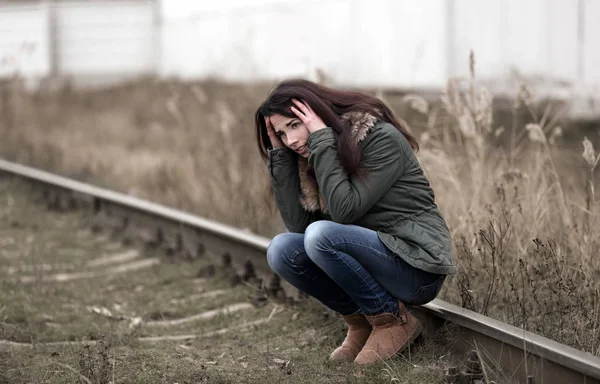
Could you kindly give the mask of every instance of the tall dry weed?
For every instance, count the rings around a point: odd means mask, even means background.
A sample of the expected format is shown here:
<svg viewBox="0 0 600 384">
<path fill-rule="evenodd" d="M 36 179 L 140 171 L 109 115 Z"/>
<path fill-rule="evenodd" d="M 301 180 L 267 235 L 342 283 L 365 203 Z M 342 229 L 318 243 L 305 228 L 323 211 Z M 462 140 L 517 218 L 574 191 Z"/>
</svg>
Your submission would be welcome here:
<svg viewBox="0 0 600 384">
<path fill-rule="evenodd" d="M 178 208 L 192 211 L 209 218 L 246 228 L 254 232 L 271 235 L 282 230 L 282 224 L 264 201 L 266 171 L 256 152 L 252 126 L 252 115 L 259 102 L 255 95 L 268 92 L 267 86 L 245 85 L 230 85 L 226 88 L 219 83 L 190 84 L 175 82 L 163 82 L 147 79 L 131 85 L 126 85 L 113 89 L 86 92 L 76 91 L 67 86 L 54 93 L 29 95 L 20 91 L 13 91 L 20 81 L 10 82 L 10 90 L 7 103 L 14 105 L 16 99 L 26 99 L 28 108 L 37 111 L 31 115 L 26 108 L 12 107 L 13 116 L 24 120 L 18 129 L 3 128 L 2 149 L 5 155 L 19 161 L 112 187 L 139 197 L 156 201 Z"/>
<path fill-rule="evenodd" d="M 575 190 L 586 192 L 566 195 L 552 151 L 561 131 L 547 108 L 538 120 L 533 97 L 523 86 L 518 94 L 515 108 L 521 106 L 529 110 L 534 120 L 520 130 L 513 129 L 508 146 L 497 145 L 504 128 L 493 126 L 491 93 L 476 82 L 472 56 L 471 76 L 468 80 L 450 79 L 442 98 L 442 112 L 452 117 L 449 124 L 433 124 L 421 136 L 424 146 L 420 159 L 436 190 L 438 203 L 448 220 L 455 239 L 458 274 L 443 293 L 443 297 L 476 311 L 489 315 L 594 353 L 598 353 L 599 342 L 586 339 L 583 334 L 597 334 L 600 318 L 598 314 L 600 262 L 593 254 L 600 248 L 600 232 L 591 230 L 597 225 L 594 203 L 593 174 L 599 159 L 588 141 L 584 141 L 587 181 Z M 586 197 L 585 209 L 581 201 Z"/>
</svg>

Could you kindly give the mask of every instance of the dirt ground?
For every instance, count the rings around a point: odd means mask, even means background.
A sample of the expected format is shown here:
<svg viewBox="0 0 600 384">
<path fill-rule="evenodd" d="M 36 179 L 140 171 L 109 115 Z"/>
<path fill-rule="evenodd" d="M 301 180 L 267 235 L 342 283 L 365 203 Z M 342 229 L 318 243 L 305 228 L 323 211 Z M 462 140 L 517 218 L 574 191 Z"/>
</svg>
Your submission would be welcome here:
<svg viewBox="0 0 600 384">
<path fill-rule="evenodd" d="M 175 263 L 158 253 L 117 242 L 107 233 L 93 233 L 85 225 L 85 216 L 78 212 L 63 213 L 49 212 L 35 199 L 30 187 L 19 182 L 0 180 L 0 383 L 289 383 L 349 383 L 372 382 L 423 383 L 442 382 L 445 367 L 460 364 L 461 357 L 453 357 L 434 340 L 424 343 L 388 362 L 365 368 L 350 363 L 334 364 L 327 361 L 327 356 L 343 339 L 345 331 L 340 320 L 314 301 L 307 301 L 295 306 L 288 306 L 269 300 L 256 304 L 256 289 L 247 285 L 230 286 L 227 279 L 220 279 L 221 270 L 214 278 L 202 278 L 197 275 L 208 263 L 207 259 Z"/>
</svg>

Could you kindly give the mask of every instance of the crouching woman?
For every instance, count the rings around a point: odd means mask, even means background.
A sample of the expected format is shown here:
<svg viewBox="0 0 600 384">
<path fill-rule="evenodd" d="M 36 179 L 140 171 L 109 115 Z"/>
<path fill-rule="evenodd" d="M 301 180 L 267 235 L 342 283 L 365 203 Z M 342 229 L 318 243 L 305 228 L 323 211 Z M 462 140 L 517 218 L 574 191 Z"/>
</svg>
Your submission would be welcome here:
<svg viewBox="0 0 600 384">
<path fill-rule="evenodd" d="M 455 273 L 450 232 L 435 202 L 434 194 L 414 153 L 418 148 L 417 142 L 394 116 L 393 112 L 379 99 L 359 92 L 336 90 L 303 80 L 290 80 L 279 83 L 255 113 L 256 134 L 260 152 L 268 167 L 276 203 L 288 232 L 275 235 L 268 248 L 267 257 L 271 269 L 285 280 L 339 314 L 349 327 L 345 340 L 330 356 L 330 360 L 349 360 L 361 364 L 370 364 L 394 356 L 410 344 L 421 333 L 421 325 L 406 305 L 422 305 L 434 299 L 440 291 L 447 276 Z"/>
</svg>

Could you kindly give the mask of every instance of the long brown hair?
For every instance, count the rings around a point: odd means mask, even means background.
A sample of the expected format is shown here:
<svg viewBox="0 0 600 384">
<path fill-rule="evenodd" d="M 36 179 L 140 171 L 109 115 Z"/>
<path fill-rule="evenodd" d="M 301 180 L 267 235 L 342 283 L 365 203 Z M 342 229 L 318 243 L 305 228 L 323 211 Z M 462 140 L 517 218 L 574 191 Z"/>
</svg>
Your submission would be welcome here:
<svg viewBox="0 0 600 384">
<path fill-rule="evenodd" d="M 362 92 L 345 90 L 337 90 L 303 79 L 293 79 L 280 82 L 258 109 L 255 115 L 256 138 L 261 156 L 266 161 L 268 153 L 267 149 L 272 146 L 268 135 L 264 117 L 276 114 L 291 118 L 297 117 L 291 110 L 293 98 L 301 100 L 308 104 L 327 126 L 333 129 L 341 164 L 349 175 L 357 175 L 361 157 L 360 149 L 351 136 L 351 131 L 341 116 L 348 112 L 367 112 L 393 125 L 405 136 L 413 150 L 418 151 L 419 146 L 415 137 L 411 135 L 382 100 Z"/>
</svg>

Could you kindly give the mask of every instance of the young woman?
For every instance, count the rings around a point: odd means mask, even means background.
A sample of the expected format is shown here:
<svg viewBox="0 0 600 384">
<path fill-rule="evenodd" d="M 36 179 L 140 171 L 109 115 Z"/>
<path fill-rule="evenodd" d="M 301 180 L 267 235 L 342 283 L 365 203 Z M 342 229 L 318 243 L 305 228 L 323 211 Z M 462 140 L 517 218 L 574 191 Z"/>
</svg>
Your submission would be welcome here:
<svg viewBox="0 0 600 384">
<path fill-rule="evenodd" d="M 290 232 L 275 235 L 268 248 L 267 259 L 272 270 L 293 285 L 338 313 L 349 327 L 345 340 L 329 357 L 333 360 L 349 360 L 361 364 L 369 364 L 392 357 L 411 343 L 421 333 L 421 325 L 405 305 L 422 305 L 434 299 L 440 291 L 447 275 L 455 274 L 450 231 L 435 202 L 434 194 L 414 153 L 418 144 L 382 101 L 367 94 L 332 89 L 304 80 L 289 80 L 278 84 L 254 115 L 259 150 L 268 167 L 275 199 L 284 223 Z"/>
</svg>

